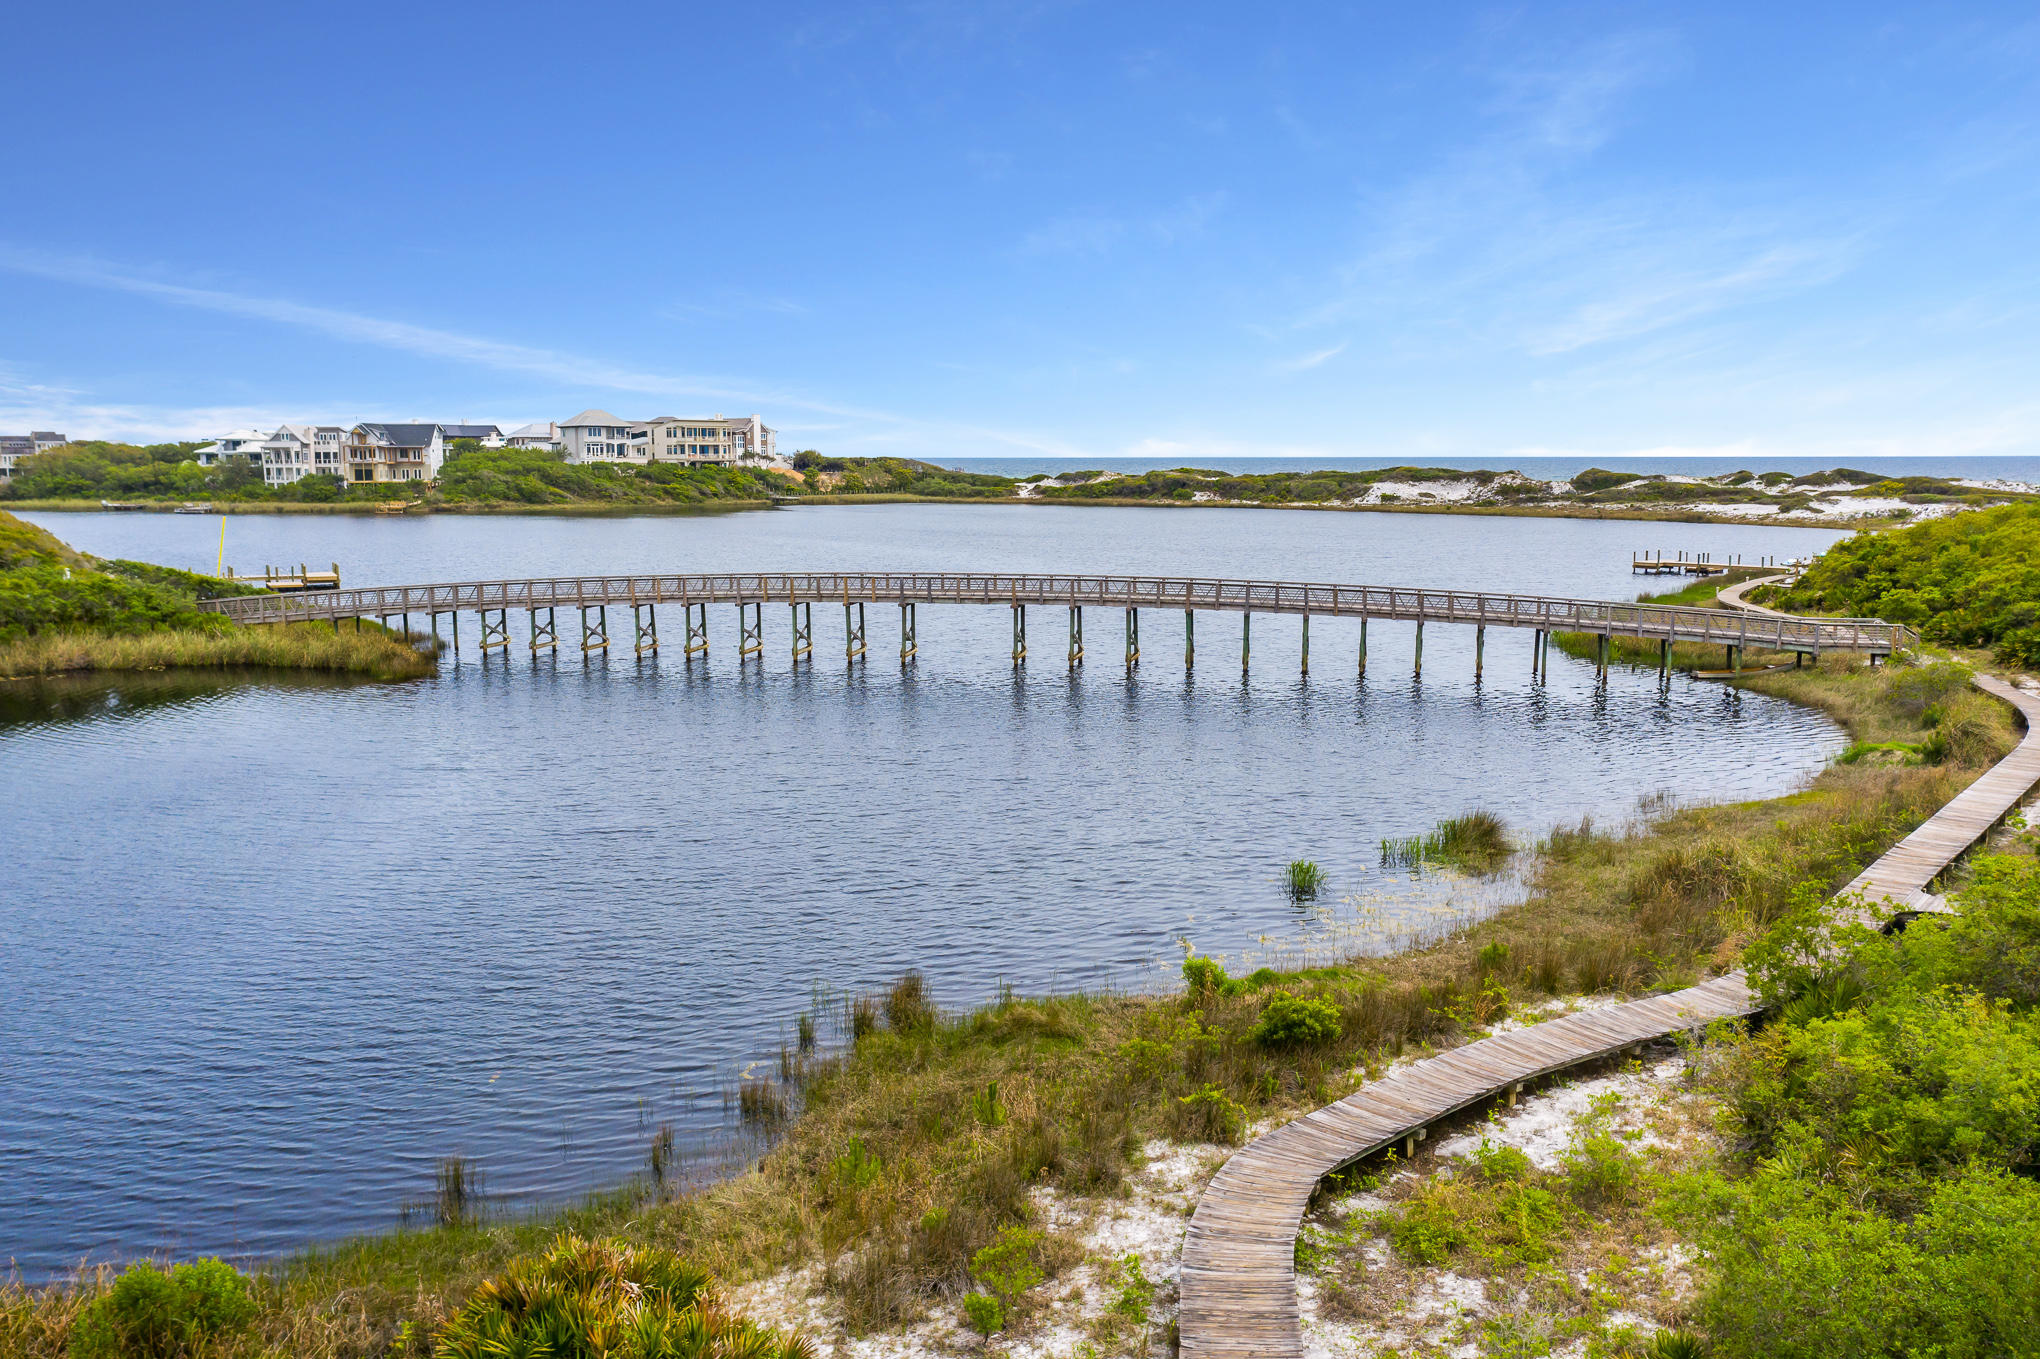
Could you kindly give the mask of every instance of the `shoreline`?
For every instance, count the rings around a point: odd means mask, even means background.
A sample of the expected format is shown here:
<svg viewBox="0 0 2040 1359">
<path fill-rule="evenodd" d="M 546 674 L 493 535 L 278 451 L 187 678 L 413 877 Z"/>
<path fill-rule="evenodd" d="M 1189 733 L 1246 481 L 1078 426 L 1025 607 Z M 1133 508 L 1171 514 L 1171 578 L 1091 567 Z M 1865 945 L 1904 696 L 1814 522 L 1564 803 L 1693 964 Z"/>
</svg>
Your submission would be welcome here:
<svg viewBox="0 0 2040 1359">
<path fill-rule="evenodd" d="M 534 505 L 503 503 L 437 505 L 393 515 L 379 513 L 376 503 L 330 504 L 279 502 L 220 502 L 203 513 L 210 515 L 332 515 L 414 519 L 440 515 L 575 517 L 672 517 L 818 507 L 840 508 L 901 504 L 1016 507 L 1129 508 L 1160 510 L 1250 510 L 1341 513 L 1369 513 L 1712 524 L 1788 528 L 1828 528 L 1840 531 L 1907 526 L 1918 519 L 1895 519 L 1882 512 L 1847 517 L 1796 512 L 1762 517 L 1656 507 L 1647 504 L 1607 505 L 1328 504 L 1301 502 L 1194 501 L 1180 502 L 1147 498 L 935 497 L 898 493 L 847 495 L 820 493 L 774 500 L 736 500 L 687 504 L 635 503 L 625 504 L 573 503 Z M 141 509 L 112 510 L 96 502 L 64 500 L 0 501 L 0 510 L 37 513 L 175 513 L 178 503 L 145 504 Z"/>
</svg>

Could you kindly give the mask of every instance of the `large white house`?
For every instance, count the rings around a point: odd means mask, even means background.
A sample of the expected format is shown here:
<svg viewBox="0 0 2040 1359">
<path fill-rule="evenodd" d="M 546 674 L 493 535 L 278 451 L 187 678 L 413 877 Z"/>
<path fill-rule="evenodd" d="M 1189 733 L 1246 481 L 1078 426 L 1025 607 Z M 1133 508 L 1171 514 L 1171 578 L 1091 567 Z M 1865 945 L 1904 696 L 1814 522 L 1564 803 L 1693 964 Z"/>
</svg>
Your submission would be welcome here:
<svg viewBox="0 0 2040 1359">
<path fill-rule="evenodd" d="M 0 482 L 12 480 L 19 458 L 43 452 L 69 442 L 63 434 L 51 431 L 32 431 L 28 436 L 14 436 L 0 435 Z"/>
<path fill-rule="evenodd" d="M 559 424 L 559 444 L 570 463 L 680 463 L 728 466 L 749 465 L 760 466 L 777 464 L 776 433 L 755 415 L 741 418 L 668 416 L 649 421 L 625 421 L 605 410 L 591 409 Z"/>
<path fill-rule="evenodd" d="M 245 429 L 222 436 L 213 443 L 197 449 L 193 456 L 200 465 L 209 467 L 218 466 L 227 459 L 238 458 L 257 465 L 261 463 L 265 445 L 271 436 L 260 430 Z"/>
<path fill-rule="evenodd" d="M 344 445 L 347 429 L 337 426 L 283 425 L 261 445 L 261 459 L 265 485 L 286 485 L 313 474 L 325 474 L 346 478 Z"/>
</svg>

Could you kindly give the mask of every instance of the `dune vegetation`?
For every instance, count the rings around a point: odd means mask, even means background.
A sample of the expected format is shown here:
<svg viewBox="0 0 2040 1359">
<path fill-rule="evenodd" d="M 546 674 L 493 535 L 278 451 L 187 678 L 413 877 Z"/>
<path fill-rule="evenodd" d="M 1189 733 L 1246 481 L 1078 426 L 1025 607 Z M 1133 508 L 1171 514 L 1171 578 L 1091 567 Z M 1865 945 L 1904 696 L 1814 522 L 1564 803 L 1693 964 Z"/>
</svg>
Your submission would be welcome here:
<svg viewBox="0 0 2040 1359">
<path fill-rule="evenodd" d="M 198 607 L 203 600 L 256 592 L 245 585 L 146 563 L 91 558 L 73 550 L 42 529 L 0 511 L 0 679 L 88 671 L 141 671 L 171 668 L 262 668 L 343 672 L 379 679 L 411 678 L 432 671 L 435 660 L 373 624 L 333 627 L 308 624 L 246 628 Z"/>
</svg>

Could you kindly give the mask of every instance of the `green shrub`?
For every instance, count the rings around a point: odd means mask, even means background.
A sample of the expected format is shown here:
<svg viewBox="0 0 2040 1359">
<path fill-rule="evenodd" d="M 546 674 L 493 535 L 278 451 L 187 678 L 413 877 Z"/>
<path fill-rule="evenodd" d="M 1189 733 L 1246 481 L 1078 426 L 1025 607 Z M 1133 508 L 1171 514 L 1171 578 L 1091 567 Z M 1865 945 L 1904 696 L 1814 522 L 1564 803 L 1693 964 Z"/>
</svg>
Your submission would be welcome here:
<svg viewBox="0 0 2040 1359">
<path fill-rule="evenodd" d="M 1391 1215 L 1386 1224 L 1388 1239 L 1397 1253 L 1412 1264 L 1435 1266 L 1445 1264 L 1452 1254 L 1472 1243 L 1472 1235 L 1453 1195 L 1427 1192 L 1407 1202 Z"/>
<path fill-rule="evenodd" d="M 620 1359 L 815 1359 L 815 1348 L 804 1337 L 780 1335 L 719 1306 L 706 1273 L 662 1249 L 583 1240 L 566 1235 L 542 1256 L 515 1260 L 499 1277 L 482 1283 L 435 1340 L 432 1353 L 445 1359 L 501 1359 L 505 1356 L 604 1356 Z"/>
<path fill-rule="evenodd" d="M 1170 1130 L 1179 1140 L 1191 1140 L 1233 1145 L 1241 1139 L 1246 1123 L 1246 1109 L 1214 1084 L 1208 1084 L 1195 1092 L 1172 1101 L 1168 1110 Z"/>
<path fill-rule="evenodd" d="M 220 1259 L 208 1258 L 177 1266 L 166 1274 L 145 1260 L 126 1268 L 110 1290 L 87 1309 L 73 1330 L 69 1351 L 74 1359 L 175 1359 L 202 1354 L 214 1343 L 248 1330 L 257 1312 L 245 1277 Z"/>
<path fill-rule="evenodd" d="M 1008 1225 L 1001 1229 L 996 1241 L 973 1254 L 971 1262 L 971 1275 L 1009 1307 L 1029 1290 L 1044 1281 L 1046 1276 L 1037 1258 L 1042 1242 L 1041 1232 Z"/>
<path fill-rule="evenodd" d="M 1190 997 L 1194 1000 L 1218 993 L 1228 980 L 1225 970 L 1216 960 L 1192 955 L 1184 960 L 1182 971 Z"/>
<path fill-rule="evenodd" d="M 1309 1045 L 1330 1042 L 1340 1037 L 1343 1030 L 1339 1008 L 1329 999 L 1280 992 L 1271 997 L 1263 1007 L 1259 1020 L 1249 1032 L 1253 1040 L 1266 1047 Z"/>
<path fill-rule="evenodd" d="M 990 1336 L 1003 1328 L 1005 1321 L 1005 1308 L 997 1298 L 985 1293 L 973 1292 L 963 1298 L 963 1310 L 967 1324 L 981 1335 Z"/>
</svg>

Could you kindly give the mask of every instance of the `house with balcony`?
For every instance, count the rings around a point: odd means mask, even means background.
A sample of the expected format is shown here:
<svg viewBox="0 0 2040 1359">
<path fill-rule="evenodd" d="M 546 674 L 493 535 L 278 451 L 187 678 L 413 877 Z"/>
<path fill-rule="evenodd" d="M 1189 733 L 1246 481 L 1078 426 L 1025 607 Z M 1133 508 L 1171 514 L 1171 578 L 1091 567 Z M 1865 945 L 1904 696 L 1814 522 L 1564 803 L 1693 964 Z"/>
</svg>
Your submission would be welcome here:
<svg viewBox="0 0 2040 1359">
<path fill-rule="evenodd" d="M 284 425 L 261 445 L 261 462 L 265 485 L 287 485 L 313 474 L 328 474 L 346 479 L 345 444 L 348 430 L 338 426 Z"/>
<path fill-rule="evenodd" d="M 633 424 L 601 409 L 589 409 L 558 425 L 559 445 L 568 463 L 594 463 L 645 462 L 644 454 L 632 448 Z"/>
<path fill-rule="evenodd" d="M 229 460 L 241 460 L 259 466 L 263 457 L 263 447 L 271 437 L 269 433 L 260 430 L 244 429 L 221 436 L 215 442 L 195 450 L 193 457 L 201 466 L 216 467 Z"/>
<path fill-rule="evenodd" d="M 355 425 L 347 433 L 345 447 L 346 480 L 352 485 L 397 482 L 430 482 L 436 478 L 445 460 L 446 442 L 444 427 L 435 423 L 384 423 L 366 422 Z"/>
</svg>

